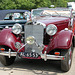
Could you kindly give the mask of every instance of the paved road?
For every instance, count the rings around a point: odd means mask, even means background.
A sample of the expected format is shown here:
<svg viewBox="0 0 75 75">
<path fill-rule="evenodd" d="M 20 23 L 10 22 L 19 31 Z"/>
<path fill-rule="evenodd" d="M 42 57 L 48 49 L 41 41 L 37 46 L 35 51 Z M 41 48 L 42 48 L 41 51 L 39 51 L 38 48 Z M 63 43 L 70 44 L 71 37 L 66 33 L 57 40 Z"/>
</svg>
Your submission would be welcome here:
<svg viewBox="0 0 75 75">
<path fill-rule="evenodd" d="M 32 60 L 20 59 L 16 59 L 16 60 L 13 65 L 7 67 L 3 66 L 0 62 L 0 75 L 75 75 L 75 51 L 74 51 L 73 55 L 73 59 L 72 66 L 69 72 L 65 72 L 65 73 L 61 71 L 60 65 L 59 61 L 49 61 L 45 62 L 42 60 Z M 75 50 L 75 48 L 73 49 Z"/>
</svg>

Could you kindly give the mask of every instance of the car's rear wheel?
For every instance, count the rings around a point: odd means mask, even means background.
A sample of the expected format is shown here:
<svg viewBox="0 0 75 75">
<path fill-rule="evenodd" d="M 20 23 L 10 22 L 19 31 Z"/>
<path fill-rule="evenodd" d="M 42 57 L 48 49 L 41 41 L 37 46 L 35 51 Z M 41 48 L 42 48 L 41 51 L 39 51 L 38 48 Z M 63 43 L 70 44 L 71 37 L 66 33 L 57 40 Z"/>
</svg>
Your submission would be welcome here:
<svg viewBox="0 0 75 75">
<path fill-rule="evenodd" d="M 10 57 L 10 58 L 7 56 L 0 55 L 0 60 L 3 65 L 8 66 L 14 63 L 14 61 L 16 57 Z M 4 46 L 0 46 L 0 48 L 4 48 Z M 7 52 L 8 48 L 8 47 L 5 48 Z"/>
<path fill-rule="evenodd" d="M 69 71 L 70 67 L 71 69 L 72 59 L 73 51 L 73 47 L 72 45 L 69 49 L 64 51 L 65 52 L 61 51 L 61 55 L 65 55 L 65 59 L 63 60 L 61 60 L 61 69 L 66 72 Z"/>
</svg>

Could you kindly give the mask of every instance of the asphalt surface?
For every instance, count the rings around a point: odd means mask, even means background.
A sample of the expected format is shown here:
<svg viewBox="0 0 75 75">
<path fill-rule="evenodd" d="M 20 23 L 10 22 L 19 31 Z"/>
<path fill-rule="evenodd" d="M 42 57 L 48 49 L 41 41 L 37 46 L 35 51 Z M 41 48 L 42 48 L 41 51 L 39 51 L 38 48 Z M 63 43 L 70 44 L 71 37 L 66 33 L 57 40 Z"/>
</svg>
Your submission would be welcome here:
<svg viewBox="0 0 75 75">
<path fill-rule="evenodd" d="M 45 62 L 46 61 L 40 60 L 34 60 L 20 59 L 16 59 L 14 63 L 15 64 L 10 65 L 12 66 L 7 66 L 7 67 L 2 65 L 0 62 L 0 75 L 75 75 L 75 51 L 74 51 L 73 55 L 73 59 L 71 69 L 67 72 L 65 72 L 61 71 L 60 65 L 60 61 L 53 61 L 49 60 Z M 75 48 L 73 49 L 75 50 Z"/>
</svg>

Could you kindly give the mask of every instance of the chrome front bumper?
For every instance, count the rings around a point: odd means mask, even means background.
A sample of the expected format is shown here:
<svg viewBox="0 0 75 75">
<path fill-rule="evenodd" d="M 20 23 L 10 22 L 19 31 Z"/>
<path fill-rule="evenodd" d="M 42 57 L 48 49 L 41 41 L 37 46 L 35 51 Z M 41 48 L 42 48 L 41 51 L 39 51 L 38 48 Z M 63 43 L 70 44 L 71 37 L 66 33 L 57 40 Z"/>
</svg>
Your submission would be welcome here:
<svg viewBox="0 0 75 75">
<path fill-rule="evenodd" d="M 51 55 L 46 54 L 46 51 L 45 53 L 40 55 L 40 57 L 46 61 L 48 60 L 46 59 L 57 60 L 64 60 L 65 58 L 65 56 L 61 56 Z M 1 50 L 0 55 L 8 56 L 10 58 L 12 56 L 17 56 L 19 54 L 16 52 L 11 52 L 11 50 L 10 48 L 8 52 L 4 51 L 2 51 Z"/>
<path fill-rule="evenodd" d="M 41 57 L 43 59 L 46 61 L 48 60 L 46 59 L 57 60 L 64 60 L 65 58 L 65 56 L 61 56 L 51 55 L 46 55 L 42 54 Z"/>
<path fill-rule="evenodd" d="M 48 60 L 46 59 L 57 60 L 64 60 L 65 58 L 65 56 L 63 56 L 51 55 L 46 54 L 46 50 L 44 53 L 45 54 L 41 54 L 41 58 L 45 60 L 46 61 Z"/>
<path fill-rule="evenodd" d="M 8 56 L 10 58 L 12 56 L 17 56 L 17 52 L 11 52 L 11 49 L 8 50 L 10 51 L 2 51 L 1 50 L 0 55 Z"/>
</svg>

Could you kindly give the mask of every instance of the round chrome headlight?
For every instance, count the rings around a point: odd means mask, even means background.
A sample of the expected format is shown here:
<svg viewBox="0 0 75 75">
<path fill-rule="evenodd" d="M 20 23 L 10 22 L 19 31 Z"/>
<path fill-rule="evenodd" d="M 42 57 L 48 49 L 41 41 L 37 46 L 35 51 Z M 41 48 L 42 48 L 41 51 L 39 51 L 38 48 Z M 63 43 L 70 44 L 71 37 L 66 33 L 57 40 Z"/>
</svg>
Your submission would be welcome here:
<svg viewBox="0 0 75 75">
<path fill-rule="evenodd" d="M 53 24 L 51 24 L 47 26 L 46 30 L 47 34 L 53 36 L 51 35 L 55 35 L 57 31 L 57 27 Z"/>
<path fill-rule="evenodd" d="M 21 25 L 17 23 L 18 24 L 14 24 L 14 26 L 12 28 L 12 32 L 15 34 L 20 34 L 22 30 L 22 26 Z"/>
<path fill-rule="evenodd" d="M 31 44 L 30 45 L 35 43 L 35 38 L 32 36 L 30 36 L 26 38 L 26 39 L 27 44 Z"/>
</svg>

